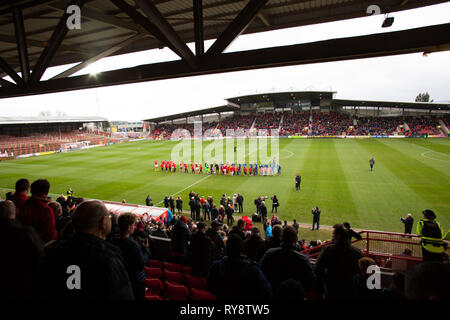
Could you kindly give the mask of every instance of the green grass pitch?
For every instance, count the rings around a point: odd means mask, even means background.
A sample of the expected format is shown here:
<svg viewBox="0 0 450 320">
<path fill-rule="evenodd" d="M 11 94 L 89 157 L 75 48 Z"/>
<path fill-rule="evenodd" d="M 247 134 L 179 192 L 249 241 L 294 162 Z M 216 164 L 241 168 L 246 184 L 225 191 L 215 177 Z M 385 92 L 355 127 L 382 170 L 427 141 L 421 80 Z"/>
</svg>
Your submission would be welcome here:
<svg viewBox="0 0 450 320">
<path fill-rule="evenodd" d="M 357 228 L 402 232 L 403 228 L 400 217 L 412 212 L 416 223 L 421 216 L 421 211 L 428 208 L 434 211 L 446 231 L 450 226 L 450 139 L 279 139 L 279 154 L 282 171 L 281 176 L 267 177 L 235 177 L 154 172 L 154 160 L 169 160 L 172 148 L 179 142 L 153 141 L 140 141 L 85 150 L 0 162 L 0 185 L 3 197 L 6 189 L 12 189 L 17 179 L 25 177 L 32 181 L 38 178 L 47 178 L 51 184 L 51 194 L 64 193 L 70 185 L 77 196 L 115 201 L 126 199 L 127 203 L 144 204 L 147 194 L 151 195 L 155 204 L 162 206 L 161 201 L 165 195 L 181 195 L 184 201 L 184 209 L 188 209 L 188 194 L 191 189 L 203 196 L 213 196 L 217 204 L 223 192 L 229 195 L 240 192 L 244 197 L 244 213 L 249 216 L 256 210 L 253 201 L 257 196 L 278 196 L 281 205 L 277 214 L 281 219 L 291 221 L 295 218 L 300 222 L 312 223 L 311 207 L 318 205 L 322 211 L 321 224 L 330 225 L 347 221 Z M 296 193 L 294 179 L 296 172 L 302 175 L 301 191 Z M 370 172 L 368 161 L 373 156 L 376 160 L 374 171 Z M 266 201 L 270 217 L 271 200 Z M 203 142 L 204 148 L 211 142 Z"/>
</svg>

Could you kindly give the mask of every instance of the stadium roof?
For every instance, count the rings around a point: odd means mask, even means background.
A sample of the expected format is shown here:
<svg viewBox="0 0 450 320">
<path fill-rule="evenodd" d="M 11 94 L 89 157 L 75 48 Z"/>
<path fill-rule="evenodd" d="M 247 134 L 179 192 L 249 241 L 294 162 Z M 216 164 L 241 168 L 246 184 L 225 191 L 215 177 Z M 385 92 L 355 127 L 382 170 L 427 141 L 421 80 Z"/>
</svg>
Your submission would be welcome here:
<svg viewBox="0 0 450 320">
<path fill-rule="evenodd" d="M 181 119 L 188 117 L 192 117 L 197 116 L 210 114 L 217 113 L 230 112 L 239 110 L 239 106 L 225 105 L 224 106 L 220 106 L 216 107 L 181 113 L 166 116 L 148 119 L 144 120 L 144 121 L 157 123 L 162 122 L 174 120 Z"/>
<path fill-rule="evenodd" d="M 332 106 L 344 106 L 367 107 L 397 108 L 414 109 L 450 111 L 450 103 L 445 103 L 423 102 L 412 102 L 390 101 L 379 101 L 357 100 L 333 99 L 332 102 Z"/>
<path fill-rule="evenodd" d="M 256 103 L 260 103 L 272 101 L 287 101 L 291 100 L 296 101 L 304 99 L 332 99 L 336 92 L 332 91 L 293 91 L 291 92 L 263 93 L 259 94 L 250 95 L 228 98 L 226 100 L 233 103 L 240 105 L 245 104 Z"/>
<path fill-rule="evenodd" d="M 196 75 L 271 67 L 382 56 L 418 52 L 434 52 L 450 49 L 450 23 L 408 30 L 329 40 L 295 45 L 227 53 L 223 51 L 241 34 L 252 33 L 367 16 L 367 8 L 375 3 L 370 0 L 142 0 L 2 0 L 0 4 L 0 73 L 0 78 L 9 75 L 12 80 L 0 79 L 0 98 L 64 91 Z M 182 59 L 103 72 L 94 77 L 87 75 L 69 77 L 103 57 L 164 47 L 168 47 Z M 447 2 L 440 0 L 379 0 L 375 2 L 383 13 L 393 12 Z M 69 5 L 81 6 L 81 28 L 69 31 L 65 22 L 72 19 L 73 12 L 65 12 Z M 77 65 L 49 80 L 41 81 L 42 76 L 48 67 L 78 62 Z M 205 53 L 203 42 L 208 39 L 217 39 Z M 187 46 L 188 42 L 195 42 L 195 53 Z"/>
<path fill-rule="evenodd" d="M 108 121 L 106 118 L 87 116 L 70 117 L 66 116 L 62 116 L 60 117 L 56 116 L 54 117 L 22 117 L 18 118 L 8 117 L 0 117 L 0 125 L 31 124 L 38 124 L 61 123 L 75 123 L 96 122 L 101 122 Z"/>
</svg>

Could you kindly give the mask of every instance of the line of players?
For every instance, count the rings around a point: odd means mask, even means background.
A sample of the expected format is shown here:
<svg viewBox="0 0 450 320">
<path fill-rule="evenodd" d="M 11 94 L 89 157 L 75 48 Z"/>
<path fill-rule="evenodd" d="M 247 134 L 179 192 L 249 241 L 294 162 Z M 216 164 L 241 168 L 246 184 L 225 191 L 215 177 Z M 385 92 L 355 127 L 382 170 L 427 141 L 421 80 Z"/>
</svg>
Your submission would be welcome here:
<svg viewBox="0 0 450 320">
<path fill-rule="evenodd" d="M 205 163 L 204 165 L 195 163 L 188 164 L 180 162 L 178 169 L 180 173 L 205 174 L 212 174 L 227 175 L 231 176 L 236 175 L 254 176 L 259 175 L 267 176 L 272 175 L 281 175 L 281 165 L 273 161 L 268 164 L 249 164 L 246 163 L 242 164 L 222 164 L 211 164 Z M 160 167 L 161 172 L 177 172 L 177 166 L 175 162 L 171 161 L 161 161 L 160 165 L 158 165 L 158 160 L 154 160 L 156 172 Z"/>
</svg>

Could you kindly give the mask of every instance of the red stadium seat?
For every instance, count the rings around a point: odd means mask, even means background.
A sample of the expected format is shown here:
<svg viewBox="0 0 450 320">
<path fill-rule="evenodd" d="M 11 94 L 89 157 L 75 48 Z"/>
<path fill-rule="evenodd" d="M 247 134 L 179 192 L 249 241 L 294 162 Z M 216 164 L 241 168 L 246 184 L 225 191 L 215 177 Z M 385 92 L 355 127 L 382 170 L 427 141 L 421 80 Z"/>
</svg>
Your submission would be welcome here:
<svg viewBox="0 0 450 320">
<path fill-rule="evenodd" d="M 148 277 L 153 278 L 157 278 L 162 279 L 164 274 L 162 269 L 161 268 L 157 268 L 147 267 L 144 266 L 144 270 L 147 276 Z"/>
<path fill-rule="evenodd" d="M 167 281 L 177 283 L 184 283 L 184 276 L 182 273 L 178 272 L 173 272 L 166 269 L 164 270 L 165 280 Z"/>
<path fill-rule="evenodd" d="M 164 265 L 162 261 L 150 259 L 148 260 L 147 260 L 146 264 L 148 267 L 159 268 L 164 268 Z"/>
<path fill-rule="evenodd" d="M 166 294 L 166 298 L 169 300 L 185 300 L 189 297 L 189 292 L 187 287 L 183 285 L 166 281 L 165 284 Z"/>
<path fill-rule="evenodd" d="M 160 279 L 156 278 L 146 278 L 144 281 L 145 286 L 147 290 L 146 292 L 146 296 L 149 295 L 154 295 L 161 296 L 163 287 L 163 285 Z"/>
<path fill-rule="evenodd" d="M 190 291 L 190 298 L 193 300 L 216 300 L 216 297 L 208 291 L 199 289 L 191 288 Z"/>
<path fill-rule="evenodd" d="M 146 293 L 145 298 L 145 300 L 151 300 L 149 301 L 155 300 L 159 301 L 164 300 L 164 298 L 160 296 L 154 295 L 147 295 Z"/>
<path fill-rule="evenodd" d="M 182 266 L 182 271 L 185 275 L 188 274 L 192 274 L 192 268 L 188 266 Z"/>
<path fill-rule="evenodd" d="M 185 275 L 186 279 L 186 282 L 189 288 L 192 288 L 205 290 L 206 288 L 206 278 L 193 276 L 189 274 L 187 274 Z"/>
<path fill-rule="evenodd" d="M 170 271 L 181 272 L 181 265 L 179 264 L 168 262 L 163 262 L 164 266 L 165 269 Z"/>
</svg>

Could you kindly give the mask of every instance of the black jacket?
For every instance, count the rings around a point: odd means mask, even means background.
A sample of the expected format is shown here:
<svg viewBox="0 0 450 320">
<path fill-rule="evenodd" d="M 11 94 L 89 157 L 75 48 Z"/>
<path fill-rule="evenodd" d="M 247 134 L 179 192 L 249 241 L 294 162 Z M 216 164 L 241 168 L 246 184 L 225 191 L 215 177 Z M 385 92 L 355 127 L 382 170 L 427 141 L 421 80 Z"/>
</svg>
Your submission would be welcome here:
<svg viewBox="0 0 450 320">
<path fill-rule="evenodd" d="M 295 247 L 283 245 L 281 247 L 268 250 L 263 257 L 260 262 L 262 270 L 270 282 L 275 293 L 279 287 L 280 283 L 291 278 L 300 282 L 306 292 L 314 290 L 315 284 L 315 276 L 311 265 L 308 258 L 304 255 L 298 252 Z"/>
<path fill-rule="evenodd" d="M 320 219 L 320 213 L 321 213 L 320 209 L 316 210 L 314 210 L 316 209 L 312 210 L 313 217 L 313 221 L 319 221 Z"/>
<path fill-rule="evenodd" d="M 179 219 L 174 226 L 172 233 L 171 240 L 171 247 L 172 251 L 178 253 L 183 254 L 187 254 L 188 250 L 188 241 L 190 240 L 191 236 L 191 232 L 183 220 Z"/>
<path fill-rule="evenodd" d="M 207 278 L 207 287 L 210 292 L 216 296 L 217 300 L 231 300 L 235 301 L 240 300 L 247 301 L 251 300 L 266 301 L 271 298 L 272 294 L 271 285 L 257 264 L 251 262 L 243 257 L 236 259 L 232 259 L 225 257 L 220 260 L 216 261 L 211 265 Z"/>
<path fill-rule="evenodd" d="M 104 240 L 92 235 L 80 233 L 76 233 L 72 239 L 60 241 L 46 248 L 47 258 L 45 268 L 46 293 L 48 298 L 53 299 L 65 299 L 69 300 L 80 299 L 97 299 L 130 300 L 134 299 L 134 295 L 127 272 L 124 266 L 123 260 L 120 249 L 114 245 Z M 82 288 L 69 290 L 66 282 L 70 282 L 69 277 L 75 278 L 76 272 L 67 273 L 70 266 L 79 266 L 81 287 Z"/>
<path fill-rule="evenodd" d="M 12 220 L 0 221 L 0 297 L 3 301 L 6 299 L 33 299 L 38 298 L 41 294 L 40 290 L 39 275 L 45 258 L 44 249 L 44 244 L 41 238 L 32 227 L 21 225 L 18 221 Z"/>
<path fill-rule="evenodd" d="M 355 274 L 359 274 L 358 260 L 363 256 L 361 250 L 346 243 L 334 244 L 324 247 L 315 265 L 315 272 L 319 282 L 319 294 L 323 290 L 327 291 L 327 297 L 333 299 L 339 299 L 352 297 L 353 291 L 353 278 Z"/>
<path fill-rule="evenodd" d="M 113 243 L 121 250 L 124 262 L 124 265 L 128 273 L 136 298 L 140 294 L 142 294 L 142 300 L 143 298 L 144 292 L 139 292 L 139 289 L 143 287 L 145 278 L 145 274 L 144 267 L 146 262 L 150 257 L 150 251 L 146 248 L 142 246 L 132 238 L 121 238 L 119 239 L 115 239 Z"/>
<path fill-rule="evenodd" d="M 214 245 L 211 239 L 207 236 L 201 232 L 197 231 L 192 235 L 190 245 L 192 261 L 192 274 L 195 276 L 206 277 L 212 260 Z"/>
<path fill-rule="evenodd" d="M 248 259 L 252 261 L 259 262 L 263 256 L 266 250 L 265 247 L 265 242 L 261 237 L 252 235 L 248 240 L 244 241 L 244 247 L 243 252 L 247 257 Z"/>
<path fill-rule="evenodd" d="M 209 227 L 205 234 L 207 236 L 211 239 L 214 245 L 212 256 L 212 260 L 218 259 L 223 253 L 225 246 L 225 244 L 220 234 L 215 230 Z"/>
<path fill-rule="evenodd" d="M 182 210 L 182 206 L 183 202 L 181 199 L 177 199 L 176 202 L 176 207 L 178 210 Z"/>
<path fill-rule="evenodd" d="M 235 234 L 237 235 L 243 240 L 245 240 L 245 234 L 236 224 L 235 227 L 234 225 L 230 231 L 229 230 L 228 236 L 232 236 L 230 235 Z"/>
</svg>

